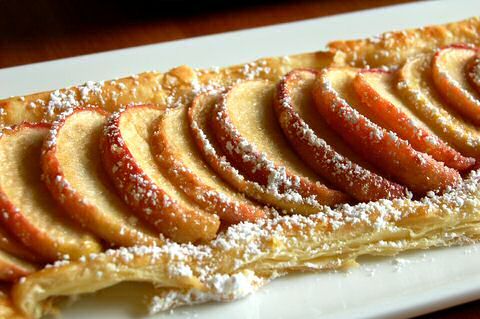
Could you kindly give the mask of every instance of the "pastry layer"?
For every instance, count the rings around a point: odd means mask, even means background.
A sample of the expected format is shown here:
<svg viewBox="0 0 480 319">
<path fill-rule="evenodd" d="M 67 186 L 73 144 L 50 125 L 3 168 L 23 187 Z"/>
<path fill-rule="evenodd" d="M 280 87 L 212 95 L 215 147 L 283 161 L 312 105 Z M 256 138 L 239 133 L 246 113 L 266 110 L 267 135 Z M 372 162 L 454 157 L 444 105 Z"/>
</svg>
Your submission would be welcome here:
<svg viewBox="0 0 480 319">
<path fill-rule="evenodd" d="M 263 203 L 269 205 L 292 212 L 308 214 L 317 212 L 321 205 L 333 205 L 348 202 L 348 197 L 340 191 L 330 189 L 323 184 L 315 173 L 308 166 L 304 165 L 299 157 L 290 147 L 275 117 L 273 108 L 274 86 L 266 81 L 248 81 L 234 86 L 220 98 L 214 109 L 214 113 L 210 117 L 210 124 L 218 144 L 229 161 L 240 173 L 243 177 L 260 185 L 277 200 Z"/>
</svg>

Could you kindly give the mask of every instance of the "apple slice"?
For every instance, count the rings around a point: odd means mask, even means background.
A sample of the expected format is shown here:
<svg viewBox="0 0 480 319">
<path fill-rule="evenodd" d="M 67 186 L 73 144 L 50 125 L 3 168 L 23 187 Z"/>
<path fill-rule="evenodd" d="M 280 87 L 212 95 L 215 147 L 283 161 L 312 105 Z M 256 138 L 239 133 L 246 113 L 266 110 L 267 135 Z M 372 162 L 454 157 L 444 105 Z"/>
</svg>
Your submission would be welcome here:
<svg viewBox="0 0 480 319">
<path fill-rule="evenodd" d="M 398 72 L 398 81 L 397 86 L 399 94 L 405 99 L 423 121 L 431 127 L 437 135 L 452 145 L 464 155 L 476 158 L 480 158 L 480 131 L 469 121 L 463 118 L 456 110 L 445 103 L 439 95 L 434 85 L 432 78 L 432 69 L 431 65 L 432 57 L 428 55 L 423 55 L 409 59 Z"/>
<path fill-rule="evenodd" d="M 163 112 L 160 108 L 144 105 L 129 107 L 110 116 L 104 130 L 101 140 L 101 151 L 104 165 L 116 188 L 133 211 L 140 217 L 149 223 L 166 236 L 177 242 L 191 242 L 208 241 L 215 237 L 220 224 L 218 216 L 207 213 L 190 203 L 188 197 L 177 189 L 163 174 L 160 170 L 153 155 L 150 144 L 156 122 Z"/>
<path fill-rule="evenodd" d="M 432 63 L 432 77 L 438 91 L 447 102 L 466 118 L 476 125 L 480 125 L 480 96 L 470 84 L 467 76 L 468 72 L 467 68 L 470 62 L 476 57 L 478 50 L 474 48 L 465 46 L 449 46 L 438 51 L 434 56 Z"/>
<path fill-rule="evenodd" d="M 317 109 L 331 127 L 347 141 L 357 152 L 418 195 L 423 195 L 430 191 L 440 191 L 445 190 L 447 186 L 456 184 L 462 179 L 456 170 L 446 167 L 443 163 L 435 161 L 431 156 L 414 150 L 407 141 L 400 138 L 393 132 L 382 128 L 371 121 L 357 110 L 358 103 L 348 92 L 351 88 L 352 82 L 358 72 L 350 68 L 330 68 L 322 71 L 313 88 L 313 96 Z"/>
<path fill-rule="evenodd" d="M 322 184 L 316 174 L 303 163 L 290 147 L 275 119 L 275 114 L 273 109 L 274 85 L 263 81 L 247 81 L 236 85 L 220 98 L 210 119 L 218 144 L 232 165 L 247 179 L 257 183 L 288 203 L 277 208 L 286 209 L 292 206 L 294 211 L 307 214 L 318 212 L 320 205 L 334 205 L 348 201 L 348 197 L 339 191 L 333 190 Z"/>
<path fill-rule="evenodd" d="M 37 267 L 33 264 L 18 258 L 0 249 L 0 281 L 10 281 L 8 282 L 14 281 L 31 273 L 35 271 Z"/>
<path fill-rule="evenodd" d="M 2 227 L 0 227 L 0 250 L 10 254 L 18 258 L 31 262 L 39 262 L 40 258 L 34 254 L 23 245 L 14 238 Z"/>
<path fill-rule="evenodd" d="M 224 182 L 201 160 L 201 156 L 191 136 L 189 129 L 186 108 L 168 109 L 160 118 L 157 128 L 153 135 L 152 148 L 158 162 L 166 171 L 170 179 L 176 183 L 191 199 L 208 212 L 219 215 L 220 219 L 229 224 L 245 221 L 254 222 L 259 219 L 265 217 L 265 212 L 259 207 L 248 200 L 239 193 L 233 190 Z"/>
<path fill-rule="evenodd" d="M 116 246 L 153 245 L 162 243 L 152 228 L 144 224 L 136 218 L 115 191 L 103 169 L 100 153 L 98 145 L 107 117 L 105 112 L 94 108 L 76 109 L 70 114 L 62 116 L 54 124 L 43 146 L 42 165 L 46 183 L 52 195 L 70 216 L 92 232 L 109 243 Z"/>
<path fill-rule="evenodd" d="M 396 86 L 397 76 L 395 72 L 378 69 L 367 69 L 359 72 L 353 82 L 353 86 L 361 102 L 369 108 L 371 114 L 374 114 L 376 123 L 385 128 L 396 133 L 401 138 L 408 141 L 415 150 L 431 155 L 435 160 L 444 162 L 446 166 L 456 169 L 463 172 L 469 169 L 475 164 L 475 160 L 472 158 L 465 157 L 444 142 L 435 135 L 428 126 L 423 123 L 409 108 L 401 99 L 395 90 Z"/>
<path fill-rule="evenodd" d="M 406 189 L 401 185 L 394 183 L 363 167 L 367 165 L 353 153 L 338 135 L 334 133 L 318 115 L 311 98 L 311 92 L 318 72 L 311 70 L 294 70 L 286 75 L 279 83 L 274 105 L 280 125 L 283 131 L 299 155 L 320 175 L 356 199 L 363 202 L 373 201 L 383 198 L 405 197 Z M 354 163 L 349 159 L 355 159 Z"/>
<path fill-rule="evenodd" d="M 49 124 L 23 124 L 4 133 L 0 140 L 0 220 L 9 231 L 13 234 L 27 247 L 46 260 L 53 261 L 68 255 L 71 259 L 75 259 L 86 254 L 99 252 L 102 248 L 98 241 L 90 234 L 74 225 L 71 220 L 67 219 L 64 213 L 50 196 L 48 190 L 41 179 L 41 168 L 40 161 L 42 145 L 49 131 Z"/>
</svg>

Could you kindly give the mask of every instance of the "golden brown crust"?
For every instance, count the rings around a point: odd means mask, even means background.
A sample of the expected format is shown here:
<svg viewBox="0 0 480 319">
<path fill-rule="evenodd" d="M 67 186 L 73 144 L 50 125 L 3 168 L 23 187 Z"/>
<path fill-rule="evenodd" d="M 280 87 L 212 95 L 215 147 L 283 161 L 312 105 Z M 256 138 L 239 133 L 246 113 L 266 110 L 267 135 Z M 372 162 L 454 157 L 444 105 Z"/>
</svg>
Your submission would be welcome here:
<svg viewBox="0 0 480 319">
<path fill-rule="evenodd" d="M 71 107 L 80 107 L 90 105 L 97 105 L 108 111 L 116 109 L 123 105 L 147 101 L 150 103 L 165 103 L 165 97 L 162 88 L 164 80 L 164 75 L 156 72 L 146 72 L 141 74 L 120 79 L 103 82 L 88 82 L 82 85 L 62 89 L 54 91 L 38 93 L 22 97 L 14 97 L 0 101 L 0 107 L 5 112 L 0 112 L 0 123 L 7 125 L 14 125 L 26 121 L 34 122 L 43 121 L 52 122 L 55 118 L 55 116 Z"/>
<path fill-rule="evenodd" d="M 263 221 L 256 224 L 244 223 L 233 226 L 206 246 L 180 245 L 170 242 L 159 248 L 137 248 L 130 250 L 121 249 L 57 267 L 45 269 L 30 276 L 15 286 L 13 296 L 16 306 L 28 315 L 38 317 L 44 314 L 53 296 L 92 292 L 125 280 L 150 281 L 173 288 L 164 291 L 175 293 L 179 302 L 165 303 L 156 310 L 164 310 L 182 303 L 192 303 L 213 300 L 227 301 L 244 296 L 267 282 L 271 277 L 297 270 L 339 269 L 354 264 L 357 257 L 363 255 L 393 255 L 409 249 L 422 249 L 479 241 L 480 197 L 479 173 L 475 172 L 460 187 L 441 195 L 415 202 L 409 199 L 383 200 L 373 203 L 356 205 L 354 209 L 347 205 L 334 210 L 326 207 L 316 215 L 308 217 L 295 215 Z M 79 88 L 59 90 L 61 94 L 42 93 L 22 98 L 11 98 L 0 102 L 0 106 L 5 111 L 0 123 L 7 125 L 18 123 L 26 119 L 51 121 L 52 115 L 61 110 L 69 96 L 76 91 L 72 106 L 94 103 L 110 111 L 122 104 L 143 102 L 170 106 L 188 105 L 196 94 L 215 88 L 229 86 L 242 79 L 264 79 L 275 81 L 293 68 L 322 68 L 332 64 L 350 63 L 359 66 L 397 65 L 413 54 L 432 51 L 441 46 L 457 42 L 480 43 L 480 22 L 477 17 L 463 22 L 383 35 L 378 41 L 366 40 L 334 42 L 330 44 L 331 52 L 306 54 L 284 58 L 271 58 L 219 70 L 196 70 L 183 66 L 163 74 L 149 73 L 104 84 L 98 93 L 90 92 L 85 101 L 80 99 Z M 240 279 L 251 289 L 243 292 L 231 291 L 217 283 L 227 284 Z M 127 86 L 116 104 L 114 100 L 115 85 L 120 82 Z M 31 102 L 38 103 L 37 109 L 27 109 Z M 163 302 L 173 295 L 162 295 Z"/>
<path fill-rule="evenodd" d="M 473 17 L 472 18 L 443 25 L 437 25 L 414 29 L 390 32 L 383 33 L 377 37 L 356 40 L 338 41 L 333 41 L 328 44 L 328 48 L 333 52 L 341 52 L 343 62 L 357 67 L 363 67 L 368 66 L 372 67 L 391 66 L 399 65 L 405 62 L 408 57 L 421 53 L 430 53 L 441 47 L 458 43 L 466 43 L 476 45 L 480 44 L 480 17 Z"/>
</svg>

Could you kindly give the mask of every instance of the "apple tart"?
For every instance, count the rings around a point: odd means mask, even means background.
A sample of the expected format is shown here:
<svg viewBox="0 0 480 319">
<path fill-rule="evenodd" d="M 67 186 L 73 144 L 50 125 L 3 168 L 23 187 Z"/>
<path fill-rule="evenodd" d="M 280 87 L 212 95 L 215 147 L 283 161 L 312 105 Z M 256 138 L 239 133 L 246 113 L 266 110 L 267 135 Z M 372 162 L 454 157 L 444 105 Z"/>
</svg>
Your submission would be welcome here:
<svg viewBox="0 0 480 319">
<path fill-rule="evenodd" d="M 0 294 L 0 315 L 16 318 L 39 318 L 55 311 L 58 298 L 94 292 L 124 281 L 152 282 L 156 290 L 150 309 L 152 313 L 184 305 L 214 301 L 230 301 L 247 296 L 277 277 L 297 271 L 321 271 L 354 267 L 359 256 L 370 255 L 392 256 L 404 251 L 476 243 L 480 238 L 480 133 L 479 129 L 480 81 L 480 18 L 473 18 L 460 22 L 384 34 L 370 39 L 330 42 L 326 51 L 263 59 L 222 69 L 193 69 L 184 65 L 164 73 L 150 72 L 107 82 L 88 82 L 82 85 L 0 101 L 0 241 L 1 280 L 6 282 Z"/>
</svg>

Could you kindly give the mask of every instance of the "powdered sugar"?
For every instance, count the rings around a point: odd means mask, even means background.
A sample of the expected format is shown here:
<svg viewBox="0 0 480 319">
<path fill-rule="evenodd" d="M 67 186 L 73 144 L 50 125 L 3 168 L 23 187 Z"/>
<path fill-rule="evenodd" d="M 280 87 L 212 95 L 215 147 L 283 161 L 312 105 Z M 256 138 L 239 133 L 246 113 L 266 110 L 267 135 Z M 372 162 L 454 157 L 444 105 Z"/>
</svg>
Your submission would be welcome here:
<svg viewBox="0 0 480 319">
<path fill-rule="evenodd" d="M 388 182 L 381 177 L 367 170 L 338 153 L 324 140 L 317 135 L 300 116 L 295 109 L 301 107 L 293 103 L 295 93 L 300 94 L 301 83 L 300 79 L 310 79 L 315 75 L 308 71 L 300 71 L 294 71 L 283 78 L 280 84 L 279 95 L 280 103 L 276 104 L 276 108 L 278 109 L 280 125 L 292 144 L 303 158 L 307 162 L 317 171 L 317 173 L 334 184 L 340 186 L 343 190 L 355 195 L 358 200 L 370 200 L 377 198 L 395 196 L 401 196 L 402 192 L 396 192 L 388 193 L 389 187 L 394 189 L 393 185 L 387 185 Z M 349 123 L 356 123 L 358 119 L 359 115 L 352 112 L 351 117 L 346 117 Z M 377 140 L 384 133 L 376 129 L 377 135 L 369 137 L 373 140 Z M 333 93 L 333 89 L 329 83 L 324 83 L 322 87 Z M 289 87 L 293 85 L 297 86 L 296 93 Z M 314 107 L 312 105 L 303 107 Z M 378 189 L 379 194 L 376 193 Z"/>
<path fill-rule="evenodd" d="M 151 306 L 152 313 L 165 310 L 184 304 L 191 304 L 213 300 L 218 301 L 235 300 L 251 293 L 271 279 L 259 277 L 253 270 L 241 270 L 245 265 L 262 265 L 263 260 L 277 260 L 276 269 L 280 270 L 284 267 L 290 267 L 295 264 L 312 269 L 322 269 L 341 266 L 343 262 L 335 258 L 330 260 L 328 256 L 347 244 L 330 237 L 334 233 L 340 234 L 345 229 L 349 229 L 353 224 L 358 229 L 369 229 L 370 235 L 385 233 L 398 234 L 399 238 L 388 241 L 378 241 L 378 247 L 388 247 L 389 251 L 396 252 L 415 247 L 408 237 L 402 237 L 403 230 L 402 221 L 409 218 L 408 214 L 415 218 L 416 211 L 426 207 L 432 210 L 439 210 L 435 215 L 437 219 L 454 215 L 461 219 L 468 217 L 460 212 L 470 208 L 465 204 L 468 197 L 474 205 L 480 205 L 476 196 L 479 186 L 480 173 L 474 171 L 460 187 L 450 190 L 443 195 L 425 199 L 420 202 L 407 199 L 384 200 L 352 206 L 346 205 L 333 210 L 326 207 L 318 214 L 307 217 L 299 215 L 274 217 L 273 219 L 260 221 L 256 223 L 244 223 L 230 227 L 225 233 L 221 233 L 209 246 L 194 246 L 169 243 L 164 247 L 159 248 L 158 256 L 161 251 L 166 251 L 177 260 L 183 261 L 192 258 L 207 261 L 207 265 L 192 270 L 193 274 L 198 274 L 206 289 L 200 291 L 194 288 L 184 291 L 170 290 L 165 294 L 154 297 Z M 214 266 L 208 262 L 218 262 L 217 256 L 229 256 L 230 260 L 219 259 L 229 264 L 230 273 L 217 272 L 219 265 Z M 392 261 L 395 271 L 401 271 L 410 263 L 407 259 L 397 258 Z M 441 236 L 446 242 L 460 238 L 453 230 Z M 398 207 L 409 207 L 409 213 L 399 214 Z M 289 258 L 282 263 L 282 256 L 288 252 Z M 174 272 L 174 276 L 184 276 L 183 272 Z M 146 253 L 150 253 L 150 249 L 143 249 Z M 444 203 L 450 203 L 445 208 Z M 462 201 L 455 200 L 462 197 Z"/>
<path fill-rule="evenodd" d="M 217 105 L 216 113 L 213 117 L 217 124 L 217 126 L 221 128 L 226 140 L 220 143 L 229 159 L 235 161 L 235 158 L 240 158 L 245 165 L 244 169 L 239 168 L 248 179 L 263 186 L 265 191 L 279 200 L 294 203 L 310 205 L 313 207 L 320 207 L 319 203 L 314 195 L 306 195 L 304 189 L 302 189 L 302 183 L 311 183 L 307 179 L 297 176 L 291 175 L 284 166 L 278 165 L 268 158 L 267 154 L 258 150 L 257 146 L 245 139 L 233 124 L 227 110 L 228 93 L 222 97 Z M 256 176 L 265 176 L 265 180 L 259 180 Z M 263 108 L 268 106 L 259 106 Z"/>
<path fill-rule="evenodd" d="M 468 75 L 470 79 L 476 86 L 480 88 L 480 57 L 479 59 L 478 57 L 474 59 L 473 64 Z"/>
</svg>

